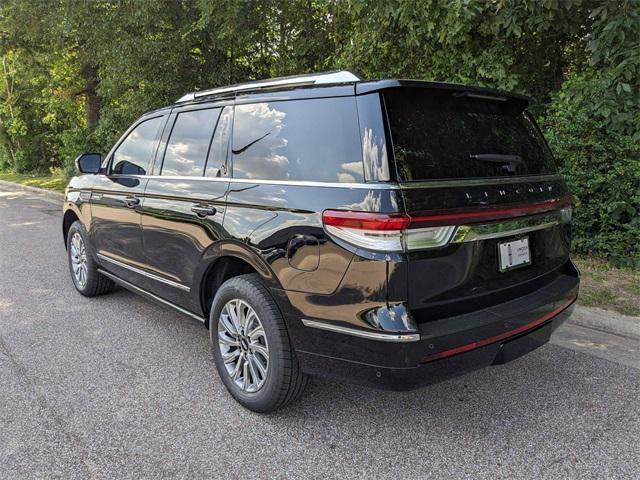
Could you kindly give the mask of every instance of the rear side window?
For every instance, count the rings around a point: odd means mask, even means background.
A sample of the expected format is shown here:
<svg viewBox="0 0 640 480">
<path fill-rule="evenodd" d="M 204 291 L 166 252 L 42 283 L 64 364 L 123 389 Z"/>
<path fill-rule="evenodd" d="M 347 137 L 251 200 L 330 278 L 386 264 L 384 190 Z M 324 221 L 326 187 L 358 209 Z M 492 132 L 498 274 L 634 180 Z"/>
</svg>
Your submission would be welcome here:
<svg viewBox="0 0 640 480">
<path fill-rule="evenodd" d="M 401 181 L 492 177 L 501 176 L 551 174 L 556 172 L 556 166 L 548 148 L 532 119 L 523 111 L 524 103 L 519 100 L 511 99 L 500 101 L 460 96 L 451 93 L 417 89 L 398 89 L 385 92 L 384 96 L 392 139 L 398 176 Z"/>
<path fill-rule="evenodd" d="M 167 143 L 161 174 L 165 176 L 202 176 L 203 174 L 215 126 L 220 114 L 220 108 L 181 112 L 177 116 Z"/>
<path fill-rule="evenodd" d="M 358 122 L 354 97 L 333 98 L 269 102 L 241 105 L 235 107 L 232 148 L 233 158 L 233 177 L 238 178 L 273 180 L 291 180 L 337 182 L 363 182 L 363 165 Z"/>
<path fill-rule="evenodd" d="M 231 122 L 233 115 L 233 108 L 228 106 L 223 108 L 222 112 L 218 121 L 211 145 L 206 166 L 205 176 L 212 177 L 219 177 L 224 175 L 223 169 L 226 167 L 228 144 L 231 128 Z"/>
<path fill-rule="evenodd" d="M 135 175 L 145 175 L 149 166 L 155 150 L 159 130 L 164 120 L 164 117 L 158 117 L 141 122 L 135 127 L 121 143 L 114 152 L 113 157 L 111 174 Z"/>
</svg>

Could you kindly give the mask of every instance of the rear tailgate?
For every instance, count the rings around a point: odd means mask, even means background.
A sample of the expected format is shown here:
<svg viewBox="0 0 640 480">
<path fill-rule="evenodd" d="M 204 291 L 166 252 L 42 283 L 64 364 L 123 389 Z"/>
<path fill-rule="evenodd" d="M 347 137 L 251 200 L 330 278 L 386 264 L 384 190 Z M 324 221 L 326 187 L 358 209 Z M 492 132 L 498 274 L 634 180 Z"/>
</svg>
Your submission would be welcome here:
<svg viewBox="0 0 640 480">
<path fill-rule="evenodd" d="M 384 91 L 384 97 L 393 147 L 397 179 L 401 185 L 406 212 L 410 215 L 412 228 L 436 231 L 440 226 L 447 239 L 434 247 L 422 248 L 420 242 L 408 250 L 409 304 L 415 319 L 420 323 L 470 312 L 508 301 L 541 288 L 556 279 L 568 261 L 570 242 L 570 199 L 549 150 L 536 125 L 524 111 L 527 104 L 522 98 L 478 94 L 477 92 L 449 91 L 405 87 Z M 523 258 L 514 260 L 519 251 Z M 504 257 L 500 261 L 501 243 Z"/>
</svg>

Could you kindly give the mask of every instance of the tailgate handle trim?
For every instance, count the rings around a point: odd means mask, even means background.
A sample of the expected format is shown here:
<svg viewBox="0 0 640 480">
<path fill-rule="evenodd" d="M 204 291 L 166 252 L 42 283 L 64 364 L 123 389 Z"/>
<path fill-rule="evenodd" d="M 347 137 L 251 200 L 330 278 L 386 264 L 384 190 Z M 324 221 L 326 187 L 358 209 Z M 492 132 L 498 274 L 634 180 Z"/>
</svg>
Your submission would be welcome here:
<svg viewBox="0 0 640 480">
<path fill-rule="evenodd" d="M 563 224 L 569 223 L 571 218 L 569 213 L 562 210 L 558 210 L 541 216 L 521 219 L 513 219 L 505 221 L 481 224 L 463 225 L 459 226 L 450 243 L 462 243 L 515 236 L 527 233 L 550 228 Z"/>
</svg>

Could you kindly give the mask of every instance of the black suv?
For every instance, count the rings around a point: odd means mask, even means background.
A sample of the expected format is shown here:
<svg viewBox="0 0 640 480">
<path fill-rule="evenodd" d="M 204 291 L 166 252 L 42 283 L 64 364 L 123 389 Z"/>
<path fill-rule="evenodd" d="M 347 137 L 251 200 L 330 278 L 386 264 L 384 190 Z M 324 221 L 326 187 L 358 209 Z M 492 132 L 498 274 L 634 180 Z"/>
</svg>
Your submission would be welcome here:
<svg viewBox="0 0 640 480">
<path fill-rule="evenodd" d="M 208 325 L 215 365 L 227 389 L 243 406 L 262 413 L 276 409 L 300 396 L 309 375 L 325 376 L 381 388 L 408 389 L 440 381 L 483 366 L 507 362 L 548 342 L 551 332 L 570 315 L 578 293 L 579 273 L 569 257 L 571 198 L 538 127 L 527 113 L 528 98 L 495 90 L 431 82 L 396 80 L 363 81 L 349 72 L 334 72 L 249 83 L 188 94 L 172 105 L 143 115 L 130 127 L 103 160 L 99 154 L 83 154 L 76 161 L 82 175 L 72 179 L 66 191 L 63 228 L 73 282 L 81 295 L 92 296 L 109 292 L 116 283 L 172 307 Z"/>
</svg>

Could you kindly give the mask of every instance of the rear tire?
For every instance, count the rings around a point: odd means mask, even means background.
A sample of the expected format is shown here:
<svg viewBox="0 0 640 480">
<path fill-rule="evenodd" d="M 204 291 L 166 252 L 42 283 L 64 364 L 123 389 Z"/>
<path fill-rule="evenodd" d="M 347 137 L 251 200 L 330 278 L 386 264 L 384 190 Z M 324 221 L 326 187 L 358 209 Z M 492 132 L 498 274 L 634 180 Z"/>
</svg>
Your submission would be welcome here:
<svg viewBox="0 0 640 480">
<path fill-rule="evenodd" d="M 229 279 L 218 290 L 213 301 L 210 316 L 210 344 L 215 364 L 221 379 L 232 396 L 247 409 L 261 413 L 268 413 L 283 407 L 300 397 L 309 379 L 301 370 L 290 341 L 284 320 L 274 300 L 257 274 L 246 274 Z"/>
<path fill-rule="evenodd" d="M 67 236 L 67 248 L 69 268 L 74 285 L 78 292 L 87 297 L 91 297 L 105 294 L 111 292 L 115 286 L 114 282 L 97 271 L 98 266 L 94 260 L 92 247 L 89 242 L 88 236 L 83 226 L 79 221 L 75 221 L 69 229 Z"/>
</svg>

